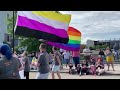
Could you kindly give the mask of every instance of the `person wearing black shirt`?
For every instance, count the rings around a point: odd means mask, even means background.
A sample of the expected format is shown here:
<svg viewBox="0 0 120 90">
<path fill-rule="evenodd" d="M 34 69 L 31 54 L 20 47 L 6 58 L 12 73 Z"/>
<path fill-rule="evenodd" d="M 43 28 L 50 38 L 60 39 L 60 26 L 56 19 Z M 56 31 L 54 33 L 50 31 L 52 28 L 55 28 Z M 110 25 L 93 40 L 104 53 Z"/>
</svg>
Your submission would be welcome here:
<svg viewBox="0 0 120 90">
<path fill-rule="evenodd" d="M 100 56 L 101 54 L 102 60 L 105 60 L 105 55 L 103 51 L 103 50 L 100 49 L 99 54 Z"/>
<path fill-rule="evenodd" d="M 81 69 L 81 71 L 80 75 L 83 75 L 85 73 L 87 76 L 89 74 L 88 65 L 89 64 L 85 61 L 83 61 Z"/>
</svg>

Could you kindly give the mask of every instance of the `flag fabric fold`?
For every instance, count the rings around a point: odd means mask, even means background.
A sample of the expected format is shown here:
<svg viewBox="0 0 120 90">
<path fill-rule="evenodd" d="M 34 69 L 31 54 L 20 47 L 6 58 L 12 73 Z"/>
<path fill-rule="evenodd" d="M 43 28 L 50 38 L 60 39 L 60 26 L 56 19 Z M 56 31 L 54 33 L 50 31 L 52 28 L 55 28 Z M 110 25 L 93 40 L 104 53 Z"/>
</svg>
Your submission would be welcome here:
<svg viewBox="0 0 120 90">
<path fill-rule="evenodd" d="M 18 11 L 17 16 L 17 21 L 15 29 L 15 35 L 19 35 L 22 36 L 35 38 L 39 39 L 43 39 L 51 42 L 64 43 L 64 44 L 68 43 L 69 38 L 67 32 L 71 18 L 71 15 L 67 14 L 61 14 L 51 11 Z"/>
<path fill-rule="evenodd" d="M 54 42 L 46 41 L 47 44 L 50 45 L 60 48 L 65 49 L 63 50 L 74 51 L 78 51 L 80 49 L 81 39 L 81 32 L 78 30 L 72 27 L 69 27 L 68 31 L 67 31 L 69 38 L 69 40 L 67 44 L 56 43 Z"/>
</svg>

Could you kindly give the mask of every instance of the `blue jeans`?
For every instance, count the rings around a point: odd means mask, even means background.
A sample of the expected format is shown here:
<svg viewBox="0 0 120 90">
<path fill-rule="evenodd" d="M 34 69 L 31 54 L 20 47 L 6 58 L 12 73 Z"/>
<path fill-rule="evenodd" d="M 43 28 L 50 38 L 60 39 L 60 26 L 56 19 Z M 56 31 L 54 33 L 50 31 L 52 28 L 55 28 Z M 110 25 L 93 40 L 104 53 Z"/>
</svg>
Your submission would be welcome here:
<svg viewBox="0 0 120 90">
<path fill-rule="evenodd" d="M 105 61 L 106 60 L 104 55 L 101 55 L 103 61 Z"/>
<path fill-rule="evenodd" d="M 119 55 L 118 51 L 116 51 L 115 56 L 116 59 L 119 60 Z"/>
<path fill-rule="evenodd" d="M 64 59 L 65 63 L 68 64 L 70 63 L 70 60 L 68 59 Z"/>
<path fill-rule="evenodd" d="M 77 64 L 80 64 L 80 58 L 78 57 L 73 57 L 73 60 L 75 64 L 76 69 L 77 68 Z"/>
</svg>

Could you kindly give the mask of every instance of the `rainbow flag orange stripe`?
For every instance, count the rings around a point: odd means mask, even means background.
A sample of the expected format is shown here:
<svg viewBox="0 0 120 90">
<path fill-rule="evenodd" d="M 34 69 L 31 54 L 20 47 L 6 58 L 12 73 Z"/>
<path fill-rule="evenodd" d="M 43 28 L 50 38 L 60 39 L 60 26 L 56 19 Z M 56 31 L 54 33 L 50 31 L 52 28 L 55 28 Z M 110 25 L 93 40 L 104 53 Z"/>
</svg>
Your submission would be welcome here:
<svg viewBox="0 0 120 90">
<path fill-rule="evenodd" d="M 69 40 L 67 44 L 56 43 L 52 42 L 47 42 L 47 44 L 60 48 L 64 49 L 65 50 L 74 51 L 78 51 L 80 49 L 81 39 L 81 32 L 78 30 L 72 27 L 69 27 L 68 31 L 67 31 L 69 38 Z"/>
</svg>

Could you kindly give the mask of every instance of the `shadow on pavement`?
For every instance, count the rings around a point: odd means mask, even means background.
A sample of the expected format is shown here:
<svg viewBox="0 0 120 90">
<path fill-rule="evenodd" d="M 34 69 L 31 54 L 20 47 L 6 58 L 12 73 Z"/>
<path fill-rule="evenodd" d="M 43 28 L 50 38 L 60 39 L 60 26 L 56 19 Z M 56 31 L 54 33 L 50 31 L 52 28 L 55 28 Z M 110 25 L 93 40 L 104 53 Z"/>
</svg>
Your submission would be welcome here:
<svg viewBox="0 0 120 90">
<path fill-rule="evenodd" d="M 101 76 L 120 76 L 120 73 L 112 73 L 106 72 Z"/>
<path fill-rule="evenodd" d="M 100 76 L 120 76 L 120 73 L 115 73 L 109 72 L 106 72 Z M 68 73 L 68 69 L 63 69 L 59 72 L 62 73 Z"/>
</svg>

